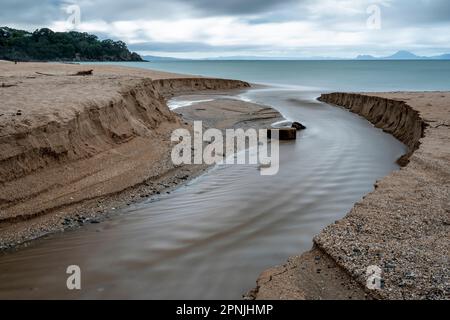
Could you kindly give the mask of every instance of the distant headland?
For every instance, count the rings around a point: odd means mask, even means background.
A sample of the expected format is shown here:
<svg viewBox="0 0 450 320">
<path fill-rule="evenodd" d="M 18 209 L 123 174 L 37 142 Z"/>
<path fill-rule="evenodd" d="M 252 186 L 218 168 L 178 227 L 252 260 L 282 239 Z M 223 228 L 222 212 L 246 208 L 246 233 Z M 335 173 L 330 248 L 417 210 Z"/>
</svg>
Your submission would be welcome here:
<svg viewBox="0 0 450 320">
<path fill-rule="evenodd" d="M 99 40 L 97 36 L 90 34 L 73 31 L 67 32 L 55 32 L 47 28 L 43 28 L 32 32 L 5 27 L 0 27 L 0 60 L 23 61 L 144 61 L 140 55 L 134 52 L 129 51 L 126 44 L 122 41 L 114 41 L 109 39 L 103 40 Z"/>
</svg>

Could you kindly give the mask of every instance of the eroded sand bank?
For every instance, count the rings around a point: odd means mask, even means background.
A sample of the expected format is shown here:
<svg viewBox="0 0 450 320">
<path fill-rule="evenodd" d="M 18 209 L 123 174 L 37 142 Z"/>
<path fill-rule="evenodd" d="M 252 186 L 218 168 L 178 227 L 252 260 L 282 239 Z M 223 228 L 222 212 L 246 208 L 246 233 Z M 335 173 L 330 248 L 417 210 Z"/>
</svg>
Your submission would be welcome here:
<svg viewBox="0 0 450 320">
<path fill-rule="evenodd" d="M 11 63 L 0 60 L 0 247 L 7 248 L 48 233 L 92 221 L 122 205 L 169 190 L 205 170 L 207 166 L 190 166 L 174 167 L 170 159 L 171 144 L 170 137 L 173 130 L 177 128 L 192 129 L 191 123 L 167 108 L 166 98 L 179 94 L 205 90 L 223 90 L 247 88 L 250 84 L 240 81 L 194 77 L 160 72 L 111 66 L 93 66 L 38 63 Z M 235 121 L 255 120 L 257 125 L 260 117 L 253 112 L 268 111 L 265 107 L 240 102 L 222 101 L 221 106 L 229 104 L 238 111 Z M 93 76 L 74 76 L 78 71 L 93 69 Z M 275 111 L 271 116 L 275 121 L 281 117 Z M 253 113 L 245 112 L 249 107 Z"/>
<path fill-rule="evenodd" d="M 379 298 L 384 299 L 449 299 L 449 290 L 450 158 L 450 93 L 435 92 L 431 93 L 381 93 L 359 94 L 336 93 L 324 95 L 319 100 L 346 108 L 366 118 L 376 126 L 395 136 L 409 147 L 409 153 L 398 162 L 406 166 L 378 182 L 374 191 L 357 204 L 345 218 L 326 228 L 314 240 L 314 248 L 301 256 L 290 258 L 287 264 L 265 271 L 257 281 L 258 286 L 249 296 L 258 299 L 319 299 Z M 368 266 L 378 266 L 382 272 L 382 289 L 370 290 L 366 287 Z"/>
</svg>

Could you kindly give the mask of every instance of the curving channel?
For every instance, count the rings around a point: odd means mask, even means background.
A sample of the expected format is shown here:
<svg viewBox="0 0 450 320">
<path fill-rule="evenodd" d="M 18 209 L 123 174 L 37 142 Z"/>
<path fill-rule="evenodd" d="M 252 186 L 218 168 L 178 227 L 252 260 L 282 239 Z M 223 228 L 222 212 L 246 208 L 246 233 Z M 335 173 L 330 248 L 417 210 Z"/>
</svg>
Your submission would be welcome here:
<svg viewBox="0 0 450 320">
<path fill-rule="evenodd" d="M 280 173 L 275 176 L 260 176 L 257 166 L 217 166 L 205 174 L 157 201 L 146 201 L 132 206 L 99 225 L 89 225 L 78 230 L 50 236 L 37 241 L 28 247 L 0 257 L 0 298 L 62 298 L 239 299 L 245 292 L 253 287 L 260 272 L 274 265 L 283 263 L 288 257 L 310 249 L 313 237 L 327 225 L 343 217 L 357 201 L 372 190 L 375 182 L 398 168 L 395 162 L 407 150 L 404 145 L 391 136 L 374 127 L 366 120 L 350 112 L 315 101 L 320 92 L 298 90 L 294 88 L 270 87 L 246 91 L 236 98 L 272 106 L 280 111 L 287 120 L 303 122 L 308 129 L 300 134 L 297 142 L 283 143 L 280 147 Z M 66 267 L 73 264 L 80 265 L 82 272 L 82 290 L 75 292 L 66 289 Z M 189 105 L 191 97 L 181 97 L 172 102 L 177 105 Z M 206 100 L 215 98 L 207 95 Z"/>
</svg>

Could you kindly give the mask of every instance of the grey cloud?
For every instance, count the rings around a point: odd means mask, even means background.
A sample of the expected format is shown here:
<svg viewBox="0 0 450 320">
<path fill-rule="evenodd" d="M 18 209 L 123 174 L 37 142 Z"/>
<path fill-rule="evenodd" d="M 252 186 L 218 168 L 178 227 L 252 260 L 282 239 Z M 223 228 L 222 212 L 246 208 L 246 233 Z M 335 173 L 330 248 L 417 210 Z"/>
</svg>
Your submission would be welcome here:
<svg viewBox="0 0 450 320">
<path fill-rule="evenodd" d="M 132 0 L 124 1 L 96 0 L 95 2 L 87 0 L 80 0 L 79 3 L 86 19 L 101 19 L 107 21 L 124 20 L 143 19 L 193 17 L 218 16 L 237 16 L 257 14 L 265 14 L 288 7 L 292 4 L 300 2 L 300 0 L 239 0 L 172 0 L 168 1 L 152 0 Z"/>
<path fill-rule="evenodd" d="M 65 20 L 67 16 L 62 9 L 64 4 L 73 2 L 80 5 L 82 12 L 82 21 L 99 21 L 112 22 L 122 20 L 151 20 L 155 19 L 170 20 L 189 18 L 223 16 L 236 17 L 242 22 L 250 24 L 265 24 L 277 22 L 300 21 L 311 22 L 318 30 L 347 31 L 348 25 L 360 25 L 363 32 L 367 15 L 364 9 L 364 4 L 375 3 L 368 0 L 360 0 L 359 5 L 360 13 L 336 13 L 342 11 L 329 9 L 325 12 L 313 12 L 310 7 L 322 0 L 163 0 L 43 0 L 39 1 L 31 0 L 2 0 L 0 6 L 0 25 L 20 26 L 31 31 L 38 26 L 42 27 L 51 25 L 55 21 Z M 385 45 L 389 46 L 396 45 L 384 40 L 389 38 L 389 34 L 408 28 L 414 27 L 426 30 L 434 27 L 446 34 L 450 24 L 450 0 L 385 0 L 390 6 L 381 5 L 382 13 L 382 28 L 375 39 L 382 39 L 376 43 L 366 43 L 360 51 L 370 51 L 369 46 L 381 48 Z M 233 51 L 251 51 L 264 53 L 267 48 L 252 46 L 250 42 L 247 46 L 216 47 L 200 42 L 194 42 L 187 40 L 183 43 L 171 43 L 151 42 L 130 46 L 133 50 L 140 51 L 194 52 Z M 415 41 L 415 46 L 434 46 L 449 47 L 446 43 L 435 43 L 433 38 L 430 42 L 417 35 Z M 144 42 L 148 40 L 148 30 L 139 30 L 133 35 Z M 119 37 L 115 34 L 97 34 L 102 38 L 109 37 L 115 39 Z M 361 44 L 354 43 L 355 48 Z"/>
<path fill-rule="evenodd" d="M 64 12 L 63 11 L 56 1 L 48 0 L 37 1 L 29 0 L 2 0 L 0 4 L 0 25 L 20 24 L 35 25 L 43 26 L 48 25 L 53 21 L 63 17 Z"/>
<path fill-rule="evenodd" d="M 261 13 L 267 13 L 277 9 L 282 8 L 300 0 L 278 0 L 280 1 L 266 0 L 175 0 L 164 1 L 156 0 L 129 0 L 125 1 L 97 0 L 93 1 L 89 0 L 68 1 L 60 0 L 45 0 L 41 2 L 29 0 L 4 0 L 7 2 L 2 1 L 2 12 L 0 12 L 0 17 L 3 18 L 8 16 L 13 17 L 16 21 L 34 23 L 43 21 L 48 22 L 52 20 L 60 20 L 65 18 L 64 13 L 61 9 L 63 5 L 72 2 L 80 5 L 82 12 L 83 20 L 103 20 L 108 22 L 122 20 L 151 19 L 210 16 L 220 16 L 229 15 L 236 16 Z"/>
<path fill-rule="evenodd" d="M 413 24 L 435 24 L 445 22 L 450 22 L 450 1 L 446 0 L 399 0 L 391 2 L 391 7 L 382 8 L 382 12 L 389 21 L 398 25 Z"/>
<path fill-rule="evenodd" d="M 179 18 L 184 17 L 213 16 L 223 15 L 232 16 L 258 15 L 258 18 L 252 18 L 249 23 L 261 23 L 300 20 L 321 22 L 325 27 L 331 23 L 344 22 L 352 17 L 344 17 L 336 15 L 333 11 L 321 13 L 313 16 L 309 10 L 310 5 L 320 0 L 208 0 L 119 0 L 65 0 L 2 0 L 0 14 L 0 21 L 4 24 L 10 23 L 35 25 L 39 24 L 44 25 L 56 20 L 63 20 L 66 16 L 62 9 L 62 5 L 73 2 L 79 4 L 82 10 L 82 16 L 85 21 L 100 20 L 108 21 L 146 19 L 167 19 L 173 17 Z M 406 25 L 418 23 L 425 24 L 431 24 L 450 21 L 450 0 L 397 0 L 389 2 L 392 4 L 388 7 L 381 6 L 383 15 L 387 23 L 393 25 Z M 368 5 L 371 1 L 366 1 Z"/>
<path fill-rule="evenodd" d="M 93 1 L 87 0 L 77 1 L 81 8 L 84 20 L 101 20 L 109 22 L 113 21 L 124 20 L 167 19 L 179 17 L 182 15 L 189 15 L 190 11 L 183 2 L 179 3 L 175 0 L 169 1 L 147 0 L 132 0 L 122 1 L 100 0 Z"/>
<path fill-rule="evenodd" d="M 229 0 L 188 0 L 187 3 L 192 4 L 196 8 L 203 12 L 215 14 L 234 15 L 251 14 L 255 14 L 263 12 L 269 12 L 275 8 L 278 8 L 282 6 L 288 6 L 299 2 L 299 0 Z"/>
</svg>

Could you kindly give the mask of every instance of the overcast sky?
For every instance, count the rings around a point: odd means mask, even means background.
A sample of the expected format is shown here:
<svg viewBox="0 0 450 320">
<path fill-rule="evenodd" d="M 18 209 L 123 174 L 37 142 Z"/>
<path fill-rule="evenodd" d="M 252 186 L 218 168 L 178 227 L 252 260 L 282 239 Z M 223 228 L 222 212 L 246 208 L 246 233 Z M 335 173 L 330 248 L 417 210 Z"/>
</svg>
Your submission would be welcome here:
<svg viewBox="0 0 450 320">
<path fill-rule="evenodd" d="M 93 33 L 102 38 L 120 39 L 126 42 L 132 50 L 145 54 L 194 58 L 217 56 L 238 56 L 307 57 L 316 56 L 353 57 L 359 54 L 387 55 L 399 50 L 408 50 L 421 55 L 450 53 L 450 0 L 444 0 L 162 0 L 87 0 L 71 1 L 49 0 L 0 0 L 0 25 L 15 27 L 32 31 L 37 28 L 48 27 L 56 31 L 64 31 L 75 27 L 66 21 L 70 15 L 65 11 L 69 5 L 77 4 L 81 10 L 81 19 L 75 30 Z"/>
</svg>

